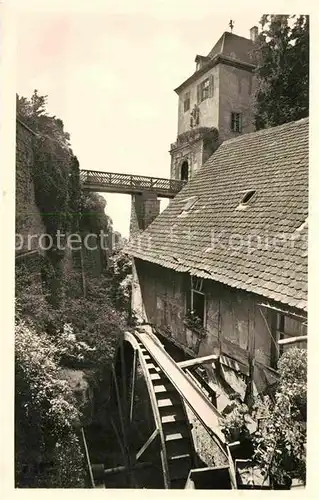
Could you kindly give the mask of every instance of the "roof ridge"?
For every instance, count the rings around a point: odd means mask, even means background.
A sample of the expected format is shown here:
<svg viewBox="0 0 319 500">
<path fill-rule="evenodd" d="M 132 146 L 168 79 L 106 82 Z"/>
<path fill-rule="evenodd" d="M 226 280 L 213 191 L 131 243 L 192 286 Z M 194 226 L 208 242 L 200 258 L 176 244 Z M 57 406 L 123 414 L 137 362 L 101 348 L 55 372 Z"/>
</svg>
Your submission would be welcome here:
<svg viewBox="0 0 319 500">
<path fill-rule="evenodd" d="M 226 31 L 222 34 L 227 35 L 236 36 L 237 38 L 241 38 L 249 41 L 253 43 L 253 41 L 251 39 L 241 35 L 237 35 L 236 33 L 228 32 L 230 31 Z"/>
</svg>

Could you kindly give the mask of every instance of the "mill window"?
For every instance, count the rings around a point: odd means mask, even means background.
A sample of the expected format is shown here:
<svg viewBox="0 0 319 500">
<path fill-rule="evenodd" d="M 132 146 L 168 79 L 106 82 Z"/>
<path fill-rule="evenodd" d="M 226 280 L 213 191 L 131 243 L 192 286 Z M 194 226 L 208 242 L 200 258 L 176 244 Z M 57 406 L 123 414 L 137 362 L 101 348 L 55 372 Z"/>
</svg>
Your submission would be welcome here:
<svg viewBox="0 0 319 500">
<path fill-rule="evenodd" d="M 197 326 L 201 327 L 205 327 L 206 323 L 206 300 L 205 295 L 203 292 L 203 279 L 199 278 L 192 277 L 191 290 L 191 300 L 190 302 L 191 314 Z"/>
<path fill-rule="evenodd" d="M 290 317 L 281 313 L 276 313 L 276 326 L 274 339 L 276 343 L 275 348 L 272 349 L 271 364 L 273 368 L 277 369 L 277 363 L 280 356 L 287 350 L 295 346 L 301 348 L 306 349 L 307 345 L 303 339 L 298 342 L 288 343 L 283 343 L 280 341 L 286 341 L 289 339 L 295 339 L 300 336 L 307 336 L 307 325 L 306 320 L 296 319 Z"/>
</svg>

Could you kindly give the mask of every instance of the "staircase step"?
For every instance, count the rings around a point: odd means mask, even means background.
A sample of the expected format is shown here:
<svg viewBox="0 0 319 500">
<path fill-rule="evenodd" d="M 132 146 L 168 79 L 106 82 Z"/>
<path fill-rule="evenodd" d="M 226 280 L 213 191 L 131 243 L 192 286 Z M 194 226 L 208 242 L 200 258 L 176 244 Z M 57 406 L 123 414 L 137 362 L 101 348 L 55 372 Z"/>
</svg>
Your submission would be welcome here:
<svg viewBox="0 0 319 500">
<path fill-rule="evenodd" d="M 169 383 L 168 382 L 168 380 L 163 373 L 164 372 L 158 372 L 157 374 L 161 376 L 158 378 L 152 379 L 152 375 L 154 375 L 155 374 L 150 374 L 151 379 L 154 387 L 160 385 Z"/>
<path fill-rule="evenodd" d="M 166 441 L 166 449 L 168 459 L 172 458 L 187 454 L 190 452 L 191 444 L 189 439 L 185 437 L 186 438 L 181 438 L 168 441 Z"/>
<path fill-rule="evenodd" d="M 155 366 L 152 362 L 151 364 L 147 364 L 148 371 L 151 373 L 154 373 L 159 372 L 162 370 L 157 366 Z"/>
<path fill-rule="evenodd" d="M 158 373 L 153 373 L 151 374 L 150 375 L 150 379 L 153 381 L 161 381 L 162 383 L 163 379 Z"/>
<path fill-rule="evenodd" d="M 179 397 L 176 393 L 172 392 L 164 392 L 162 393 L 157 393 L 156 395 L 157 403 L 159 408 L 164 407 L 171 407 L 177 405 L 181 405 L 181 401 Z"/>
<path fill-rule="evenodd" d="M 161 415 L 161 421 L 163 425 L 183 421 L 185 421 L 185 415 L 181 408 L 174 408 L 172 409 L 168 408 L 169 411 L 168 411 L 166 415 Z M 161 410 L 164 410 L 164 408 L 159 411 L 162 413 Z"/>
<path fill-rule="evenodd" d="M 174 390 L 174 388 L 172 384 L 168 383 L 169 384 L 164 384 L 158 385 L 154 387 L 154 391 L 156 394 L 161 393 L 169 392 L 173 390 Z"/>
<path fill-rule="evenodd" d="M 177 439 L 189 438 L 189 430 L 187 424 L 184 422 L 174 422 L 172 423 L 167 423 L 167 424 L 163 426 L 163 430 L 165 437 L 165 441 L 169 441 Z"/>
<path fill-rule="evenodd" d="M 171 480 L 182 479 L 186 480 L 190 471 L 192 467 L 192 460 L 190 455 L 184 455 L 183 457 L 170 459 L 168 462 L 169 471 L 169 475 Z"/>
</svg>

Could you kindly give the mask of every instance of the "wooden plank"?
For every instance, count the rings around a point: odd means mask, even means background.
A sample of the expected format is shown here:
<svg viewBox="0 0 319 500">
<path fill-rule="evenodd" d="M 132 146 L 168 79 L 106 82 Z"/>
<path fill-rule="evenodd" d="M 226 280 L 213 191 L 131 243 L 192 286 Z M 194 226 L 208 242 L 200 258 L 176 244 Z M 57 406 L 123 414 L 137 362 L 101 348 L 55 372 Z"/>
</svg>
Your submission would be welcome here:
<svg viewBox="0 0 319 500">
<path fill-rule="evenodd" d="M 159 434 L 159 430 L 160 429 L 156 428 L 146 442 L 141 448 L 136 455 L 136 460 L 140 460 L 139 459 L 146 450 L 158 435 Z"/>
<path fill-rule="evenodd" d="M 130 423 L 132 423 L 133 417 L 134 397 L 135 393 L 136 370 L 137 372 L 137 352 L 135 348 L 134 350 L 134 354 L 132 372 L 132 381 L 131 388 L 132 386 L 131 393 L 130 409 L 130 413 L 129 420 L 130 418 Z"/>
<path fill-rule="evenodd" d="M 282 345 L 295 344 L 293 343 L 307 342 L 307 335 L 303 335 L 305 336 L 290 337 L 292 338 L 282 339 L 278 340 L 278 344 Z"/>
<path fill-rule="evenodd" d="M 95 488 L 95 484 L 90 460 L 88 448 L 87 444 L 83 427 L 81 427 L 81 434 L 84 448 L 85 452 L 85 455 L 88 467 L 91 484 L 92 488 Z"/>
<path fill-rule="evenodd" d="M 206 363 L 210 361 L 217 360 L 219 356 L 214 354 L 210 355 L 209 355 L 184 361 L 180 362 L 177 363 L 179 367 L 183 369 L 188 367 Z"/>
<path fill-rule="evenodd" d="M 127 471 L 127 467 L 125 466 L 120 466 L 116 467 L 107 469 L 104 470 L 104 474 L 105 476 L 118 473 L 125 472 Z M 132 470 L 139 469 L 141 469 L 151 467 L 155 467 L 153 466 L 155 465 L 150 462 L 139 462 L 141 463 L 137 463 L 132 466 Z"/>
</svg>

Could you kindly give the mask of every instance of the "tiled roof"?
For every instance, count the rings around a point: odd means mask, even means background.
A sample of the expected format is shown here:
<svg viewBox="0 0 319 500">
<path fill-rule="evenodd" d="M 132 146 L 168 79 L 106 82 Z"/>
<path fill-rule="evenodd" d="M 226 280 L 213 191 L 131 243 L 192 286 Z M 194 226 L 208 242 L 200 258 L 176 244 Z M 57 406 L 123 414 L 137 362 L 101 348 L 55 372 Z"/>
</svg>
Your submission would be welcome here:
<svg viewBox="0 0 319 500">
<path fill-rule="evenodd" d="M 306 310 L 307 292 L 307 270 L 306 243 L 308 207 L 308 118 L 242 136 L 224 142 L 167 207 L 144 232 L 137 234 L 130 242 L 126 250 L 133 256 L 182 272 L 188 272 L 197 276 L 218 281 L 227 285 L 248 291 L 301 310 Z M 244 210 L 238 207 L 243 196 L 249 189 L 257 191 Z M 191 197 L 196 197 L 196 202 L 185 212 L 186 202 Z"/>
<path fill-rule="evenodd" d="M 243 62 L 252 63 L 252 52 L 254 45 L 252 40 L 237 35 L 229 32 L 224 32 L 221 37 L 209 53 L 207 57 L 212 58 L 218 54 L 220 54 L 234 58 L 239 60 Z"/>
</svg>

